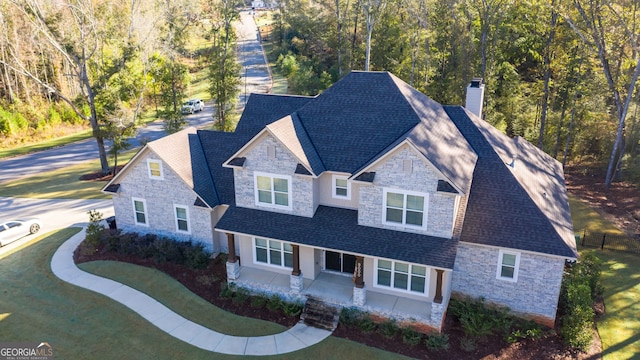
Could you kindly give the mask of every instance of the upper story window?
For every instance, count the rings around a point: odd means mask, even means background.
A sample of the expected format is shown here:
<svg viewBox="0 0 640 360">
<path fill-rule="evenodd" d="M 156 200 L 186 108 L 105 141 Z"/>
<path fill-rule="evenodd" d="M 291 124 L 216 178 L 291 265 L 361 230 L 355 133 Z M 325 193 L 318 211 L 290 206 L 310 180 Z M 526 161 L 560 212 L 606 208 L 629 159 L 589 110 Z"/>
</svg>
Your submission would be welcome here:
<svg viewBox="0 0 640 360">
<path fill-rule="evenodd" d="M 519 268 L 520 256 L 519 252 L 508 251 L 504 250 L 500 250 L 499 255 L 497 271 L 496 275 L 497 279 L 513 282 L 517 282 Z"/>
<path fill-rule="evenodd" d="M 256 172 L 254 173 L 255 195 L 255 199 L 256 205 L 268 206 L 291 209 L 291 177 L 289 176 L 271 174 Z"/>
<path fill-rule="evenodd" d="M 428 287 L 428 275 L 426 266 L 412 264 L 394 261 L 377 259 L 376 286 L 389 287 L 398 290 L 423 294 L 427 293 Z"/>
<path fill-rule="evenodd" d="M 189 216 L 188 207 L 181 205 L 174 205 L 175 223 L 177 232 L 190 233 Z"/>
<path fill-rule="evenodd" d="M 154 179 L 163 179 L 163 173 L 162 162 L 159 160 L 147 159 L 147 166 L 148 170 L 149 178 Z"/>
<path fill-rule="evenodd" d="M 148 226 L 147 216 L 146 212 L 146 202 L 144 199 L 136 198 L 132 198 L 133 209 L 134 215 L 134 220 L 135 224 Z"/>
<path fill-rule="evenodd" d="M 347 176 L 333 175 L 332 178 L 332 197 L 335 198 L 350 200 L 351 196 L 351 184 L 348 180 Z"/>
<path fill-rule="evenodd" d="M 426 228 L 426 222 L 428 194 L 424 193 L 411 192 L 394 189 L 384 189 L 383 194 L 384 198 L 383 217 L 383 222 L 387 224 L 422 228 Z"/>
</svg>

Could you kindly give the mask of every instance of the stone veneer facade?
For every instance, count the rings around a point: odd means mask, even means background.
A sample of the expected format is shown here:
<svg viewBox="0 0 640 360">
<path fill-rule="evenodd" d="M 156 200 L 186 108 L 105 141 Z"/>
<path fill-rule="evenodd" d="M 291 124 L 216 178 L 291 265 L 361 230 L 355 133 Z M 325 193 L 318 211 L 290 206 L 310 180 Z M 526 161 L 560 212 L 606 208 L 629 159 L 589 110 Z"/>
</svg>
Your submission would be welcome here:
<svg viewBox="0 0 640 360">
<path fill-rule="evenodd" d="M 242 169 L 234 169 L 235 196 L 237 206 L 248 208 L 253 208 L 308 217 L 312 217 L 315 212 L 316 204 L 314 197 L 314 179 L 308 176 L 295 175 L 295 171 L 298 161 L 279 141 L 269 134 L 264 134 L 262 139 L 249 148 L 243 156 L 247 158 Z M 289 192 L 289 200 L 291 204 L 291 210 L 282 208 L 256 205 L 254 181 L 254 172 L 261 172 L 269 174 L 291 176 L 291 182 Z M 275 159 L 268 156 L 268 146 L 273 146 L 275 150 Z"/>
<path fill-rule="evenodd" d="M 487 302 L 508 306 L 512 312 L 544 324 L 553 328 L 556 315 L 561 281 L 565 262 L 564 258 L 526 252 L 520 252 L 519 270 L 516 283 L 502 280 L 496 278 L 500 248 L 486 246 L 482 246 L 461 242 L 458 247 L 453 273 L 452 288 L 454 294 L 469 296 L 476 298 L 483 297 Z"/>
<path fill-rule="evenodd" d="M 427 165 L 421 157 L 405 145 L 369 170 L 375 172 L 374 186 L 361 186 L 360 191 L 360 198 L 358 212 L 358 221 L 360 225 L 384 228 L 393 230 L 418 233 L 446 238 L 451 238 L 456 208 L 456 195 L 437 193 L 438 176 L 431 166 Z M 412 227 L 405 227 L 386 224 L 383 222 L 384 188 L 412 191 L 428 194 L 428 202 L 426 211 L 427 225 L 425 230 Z M 403 171 L 403 160 L 411 160 L 412 168 L 410 173 Z"/>
<path fill-rule="evenodd" d="M 213 241 L 213 231 L 211 210 L 193 205 L 197 196 L 177 174 L 149 150 L 146 150 L 146 154 L 141 155 L 135 165 L 127 169 L 128 173 L 121 178 L 119 193 L 112 196 L 118 228 L 126 232 L 149 233 L 170 237 L 182 241 L 190 241 L 202 243 L 207 251 L 214 252 L 220 252 L 219 245 Z M 174 211 L 174 204 L 188 208 L 188 223 L 190 230 L 190 234 L 177 231 Z M 139 198 L 144 200 L 146 204 L 146 217 L 148 226 L 135 224 L 132 198 Z M 162 162 L 163 179 L 151 179 L 148 174 L 147 162 L 149 158 Z"/>
</svg>

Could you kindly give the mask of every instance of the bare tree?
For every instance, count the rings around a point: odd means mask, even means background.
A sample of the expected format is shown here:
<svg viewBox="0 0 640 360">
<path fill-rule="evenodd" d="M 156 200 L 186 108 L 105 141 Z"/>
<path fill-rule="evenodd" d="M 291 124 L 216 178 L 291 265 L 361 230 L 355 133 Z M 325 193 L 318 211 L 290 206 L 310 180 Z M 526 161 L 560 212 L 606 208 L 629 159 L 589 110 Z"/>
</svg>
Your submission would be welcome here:
<svg viewBox="0 0 640 360">
<path fill-rule="evenodd" d="M 386 6 L 388 0 L 362 0 L 361 4 L 365 15 L 367 35 L 366 38 L 365 61 L 365 71 L 369 71 L 370 63 L 371 39 L 374 25 Z"/>
<path fill-rule="evenodd" d="M 573 3 L 581 18 L 585 30 L 581 29 L 567 14 L 566 19 L 570 25 L 585 43 L 595 48 L 604 74 L 615 105 L 618 121 L 616 136 L 610 156 L 605 182 L 605 187 L 609 188 L 615 176 L 618 162 L 624 151 L 623 147 L 624 139 L 625 122 L 628 110 L 640 71 L 640 54 L 638 46 L 638 36 L 629 29 L 628 25 L 621 15 L 607 1 L 590 0 L 587 7 L 584 7 L 580 0 L 574 0 Z M 609 35 L 613 29 L 607 27 L 614 26 L 616 31 L 622 31 L 628 35 L 624 38 L 627 43 L 617 44 L 620 49 L 630 48 L 630 61 L 636 65 L 628 79 L 617 75 L 618 71 L 613 71 L 610 64 L 614 60 L 608 48 L 610 39 Z M 621 67 L 622 61 L 618 60 L 617 64 Z M 627 88 L 626 93 L 621 94 L 625 87 Z M 624 55 L 624 51 L 618 50 L 620 54 Z"/>
</svg>

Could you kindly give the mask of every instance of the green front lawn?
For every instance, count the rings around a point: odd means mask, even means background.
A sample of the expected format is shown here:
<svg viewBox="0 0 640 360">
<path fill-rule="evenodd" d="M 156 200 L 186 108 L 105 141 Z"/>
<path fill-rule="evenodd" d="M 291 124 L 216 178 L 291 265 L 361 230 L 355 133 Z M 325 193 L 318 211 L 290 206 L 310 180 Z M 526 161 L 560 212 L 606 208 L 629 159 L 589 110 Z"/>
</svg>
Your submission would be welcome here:
<svg viewBox="0 0 640 360">
<path fill-rule="evenodd" d="M 4 342 L 16 341 L 47 342 L 52 345 L 56 359 L 213 359 L 250 358 L 212 353 L 187 344 L 163 332 L 124 306 L 104 296 L 63 282 L 52 273 L 49 266 L 52 255 L 60 244 L 77 232 L 79 228 L 70 228 L 47 234 L 33 240 L 18 250 L 0 257 L 0 290 L 0 339 Z M 218 329 L 233 328 L 236 334 L 273 332 L 282 326 L 228 314 L 198 300 L 186 289 L 167 276 L 133 266 L 121 269 L 113 264 L 96 263 L 83 265 L 110 277 L 121 278 L 126 273 L 127 281 L 131 286 L 160 297 L 160 301 L 175 306 L 174 311 Z M 342 339 L 331 337 L 319 344 L 284 356 L 264 357 L 276 359 L 326 359 L 328 354 L 340 354 L 339 358 L 398 359 L 403 357 Z"/>
<path fill-rule="evenodd" d="M 0 150 L 0 159 L 18 156 L 46 150 L 91 138 L 92 134 L 91 130 L 86 130 L 75 134 L 39 142 L 38 143 L 24 146 L 19 146 L 7 149 Z"/>
</svg>

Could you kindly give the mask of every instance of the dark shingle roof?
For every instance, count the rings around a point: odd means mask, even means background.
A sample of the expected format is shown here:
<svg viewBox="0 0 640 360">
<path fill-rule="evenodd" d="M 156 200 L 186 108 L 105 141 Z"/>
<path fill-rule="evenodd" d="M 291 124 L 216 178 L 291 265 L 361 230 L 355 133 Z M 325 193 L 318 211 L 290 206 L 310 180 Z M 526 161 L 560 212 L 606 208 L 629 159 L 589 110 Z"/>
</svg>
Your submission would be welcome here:
<svg viewBox="0 0 640 360">
<path fill-rule="evenodd" d="M 446 106 L 446 111 L 479 156 L 471 187 L 460 241 L 525 250 L 567 257 L 576 257 L 576 253 L 572 227 L 562 169 L 543 152 L 530 144 L 516 139 L 511 139 L 484 121 L 467 112 L 464 108 L 457 106 Z M 509 165 L 514 154 L 517 156 L 515 171 Z M 539 195 L 533 194 L 538 191 L 547 193 Z"/>
<path fill-rule="evenodd" d="M 324 206 L 319 206 L 312 218 L 238 207 L 230 207 L 225 213 L 216 226 L 217 230 L 239 233 L 329 249 L 397 260 L 449 269 L 453 268 L 457 246 L 456 240 L 395 231 L 372 227 L 357 225 L 357 210 L 342 209 Z"/>
<path fill-rule="evenodd" d="M 373 158 L 382 150 L 420 122 L 419 118 L 388 72 L 352 72 L 334 84 L 320 95 L 297 111 L 298 115 L 326 169 L 340 172 L 353 173 Z"/>
<path fill-rule="evenodd" d="M 213 184 L 213 191 L 217 196 L 217 202 L 208 204 L 212 206 L 223 204 L 235 206 L 235 201 L 233 177 L 233 169 L 221 167 L 224 163 L 254 136 L 260 132 L 267 125 L 291 113 L 313 99 L 306 97 L 279 95 L 251 94 L 234 133 L 203 130 L 197 132 L 199 142 L 203 151 L 203 157 Z M 197 188 L 202 192 L 196 190 L 199 195 L 206 199 L 206 189 Z M 198 178 L 197 184 L 205 184 L 207 180 L 204 176 Z"/>
</svg>

